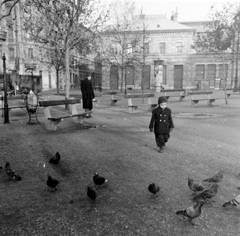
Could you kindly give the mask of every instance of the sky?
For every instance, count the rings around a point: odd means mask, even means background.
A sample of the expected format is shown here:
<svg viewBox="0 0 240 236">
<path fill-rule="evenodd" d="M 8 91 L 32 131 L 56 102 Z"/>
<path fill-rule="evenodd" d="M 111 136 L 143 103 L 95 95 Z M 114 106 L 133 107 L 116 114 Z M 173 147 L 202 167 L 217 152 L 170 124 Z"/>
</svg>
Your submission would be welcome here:
<svg viewBox="0 0 240 236">
<path fill-rule="evenodd" d="M 140 12 L 141 8 L 143 9 L 143 13 L 147 15 L 153 15 L 166 14 L 167 18 L 170 19 L 173 11 L 174 12 L 175 12 L 177 8 L 178 16 L 178 21 L 190 21 L 209 20 L 208 15 L 210 11 L 211 6 L 214 4 L 220 9 L 223 3 L 230 2 L 236 2 L 240 3 L 240 0 L 230 0 L 226 1 L 218 0 L 219 1 L 203 0 L 199 1 L 199 0 L 186 1 L 180 0 L 170 0 L 166 1 L 158 0 L 135 0 L 136 5 L 139 12 Z M 111 2 L 113 0 L 104 0 L 107 2 Z"/>
</svg>

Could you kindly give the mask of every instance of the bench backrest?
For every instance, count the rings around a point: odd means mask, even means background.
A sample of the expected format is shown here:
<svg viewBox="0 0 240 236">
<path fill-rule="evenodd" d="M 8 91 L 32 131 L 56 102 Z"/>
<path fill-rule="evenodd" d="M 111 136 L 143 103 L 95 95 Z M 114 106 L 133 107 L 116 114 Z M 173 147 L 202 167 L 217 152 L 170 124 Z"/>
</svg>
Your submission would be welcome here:
<svg viewBox="0 0 240 236">
<path fill-rule="evenodd" d="M 110 95 L 116 95 L 118 93 L 114 91 L 110 91 L 112 92 L 107 92 L 103 94 Z"/>
<path fill-rule="evenodd" d="M 138 93 L 140 94 L 128 94 L 124 95 L 124 98 L 128 99 L 131 98 L 144 98 L 155 97 L 155 94 L 142 94 Z"/>
<path fill-rule="evenodd" d="M 17 95 L 15 96 L 7 96 L 7 100 L 16 100 L 23 99 L 25 98 L 21 95 Z M 0 100 L 4 100 L 4 96 L 0 96 Z"/>
<path fill-rule="evenodd" d="M 185 89 L 162 89 L 161 92 L 185 92 Z"/>
<path fill-rule="evenodd" d="M 213 94 L 213 92 L 211 91 L 192 91 L 187 93 L 190 95 L 206 95 Z"/>
<path fill-rule="evenodd" d="M 66 100 L 55 100 L 43 101 L 39 101 L 39 106 L 43 107 L 54 106 L 61 105 L 65 105 L 72 104 L 81 103 L 80 99 L 70 99 Z"/>
</svg>

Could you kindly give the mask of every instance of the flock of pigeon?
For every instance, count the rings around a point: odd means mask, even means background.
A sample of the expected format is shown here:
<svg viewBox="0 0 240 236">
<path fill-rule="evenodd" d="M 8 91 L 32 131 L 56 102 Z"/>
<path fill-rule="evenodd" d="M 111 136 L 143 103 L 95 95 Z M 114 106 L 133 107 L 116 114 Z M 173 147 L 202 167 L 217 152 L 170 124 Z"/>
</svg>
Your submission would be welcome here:
<svg viewBox="0 0 240 236">
<path fill-rule="evenodd" d="M 193 220 L 200 216 L 202 211 L 202 206 L 206 203 L 211 202 L 213 197 L 217 194 L 218 185 L 221 181 L 223 177 L 223 171 L 220 171 L 215 175 L 210 178 L 204 180 L 200 183 L 196 183 L 192 178 L 188 178 L 188 185 L 189 189 L 193 191 L 193 200 L 195 204 L 183 210 L 180 210 L 176 212 L 177 215 L 181 215 L 187 218 L 191 224 L 195 225 L 194 224 Z M 9 180 L 19 181 L 22 180 L 21 176 L 14 170 L 11 167 L 10 163 L 6 161 L 5 168 L 5 172 L 9 178 Z M 102 176 L 95 172 L 93 177 L 93 181 L 96 186 L 100 186 L 109 181 Z M 60 184 L 58 180 L 53 178 L 49 175 L 46 183 L 48 187 L 54 191 L 57 189 L 57 185 Z M 223 207 L 232 206 L 240 206 L 240 194 L 237 197 L 231 200 L 226 202 L 222 205 Z M 97 198 L 97 194 L 96 190 L 92 187 L 88 186 L 87 189 L 87 196 L 94 202 Z M 149 184 L 148 189 L 149 192 L 155 195 L 160 191 L 160 187 L 153 182 Z M 50 158 L 49 163 L 58 164 L 61 158 L 61 157 L 58 151 L 54 156 Z"/>
</svg>

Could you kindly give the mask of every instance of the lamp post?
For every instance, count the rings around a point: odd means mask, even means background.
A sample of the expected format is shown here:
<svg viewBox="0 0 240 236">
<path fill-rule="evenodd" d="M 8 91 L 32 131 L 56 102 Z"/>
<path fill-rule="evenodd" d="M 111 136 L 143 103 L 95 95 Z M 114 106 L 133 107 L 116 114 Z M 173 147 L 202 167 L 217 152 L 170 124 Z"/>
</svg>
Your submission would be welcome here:
<svg viewBox="0 0 240 236">
<path fill-rule="evenodd" d="M 9 120 L 9 111 L 8 107 L 7 92 L 7 86 L 6 71 L 6 58 L 4 53 L 2 59 L 3 60 L 3 64 L 4 80 L 4 124 L 9 123 L 10 123 Z"/>
<path fill-rule="evenodd" d="M 10 123 L 9 120 L 9 112 L 8 108 L 7 93 L 7 88 L 6 71 L 6 58 L 4 53 L 2 59 L 3 60 L 3 64 L 4 80 L 4 123 Z M 0 32 L 0 40 L 1 42 L 5 42 L 7 37 L 7 32 L 3 29 L 1 29 Z"/>
</svg>

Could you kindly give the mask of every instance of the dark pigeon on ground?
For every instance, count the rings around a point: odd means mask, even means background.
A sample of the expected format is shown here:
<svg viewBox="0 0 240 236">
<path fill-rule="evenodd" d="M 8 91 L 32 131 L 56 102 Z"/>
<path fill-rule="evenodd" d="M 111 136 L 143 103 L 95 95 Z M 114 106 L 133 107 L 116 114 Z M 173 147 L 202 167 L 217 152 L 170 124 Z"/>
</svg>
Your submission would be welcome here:
<svg viewBox="0 0 240 236">
<path fill-rule="evenodd" d="M 60 152 L 56 152 L 56 153 L 49 161 L 49 163 L 56 164 L 58 164 L 61 158 L 61 157 L 59 153 Z"/>
<path fill-rule="evenodd" d="M 184 210 L 180 210 L 175 213 L 178 215 L 182 215 L 186 217 L 190 220 L 190 223 L 194 224 L 192 220 L 200 216 L 202 211 L 201 210 L 202 206 L 204 205 L 205 201 L 201 200 L 199 201 L 194 205 L 189 207 Z"/>
<path fill-rule="evenodd" d="M 223 177 L 223 171 L 218 172 L 216 175 L 215 175 L 210 178 L 206 179 L 205 179 L 201 182 L 204 182 L 217 183 L 221 181 Z"/>
<path fill-rule="evenodd" d="M 148 188 L 149 192 L 153 193 L 154 194 L 158 193 L 160 189 L 160 187 L 154 183 L 152 182 L 153 183 L 149 184 Z"/>
<path fill-rule="evenodd" d="M 189 177 L 188 178 L 188 185 L 189 189 L 193 191 L 193 192 L 197 192 L 202 191 L 204 190 L 204 186 L 203 185 L 199 183 L 195 183 L 193 179 Z"/>
<path fill-rule="evenodd" d="M 225 207 L 230 206 L 239 207 L 240 205 L 240 195 L 237 196 L 233 199 L 224 203 L 222 206 Z"/>
<path fill-rule="evenodd" d="M 102 185 L 107 182 L 108 182 L 108 180 L 101 176 L 96 172 L 95 173 L 93 177 L 93 182 L 97 185 Z"/>
<path fill-rule="evenodd" d="M 22 179 L 20 175 L 15 172 L 16 171 L 12 169 L 10 163 L 8 162 L 6 162 L 5 167 L 5 172 L 9 177 L 11 180 L 20 181 Z"/>
<path fill-rule="evenodd" d="M 212 187 L 201 192 L 192 199 L 197 202 L 201 199 L 205 201 L 207 201 L 213 198 L 217 193 L 218 188 L 218 184 L 214 184 L 211 186 Z"/>
<path fill-rule="evenodd" d="M 96 191 L 91 187 L 87 187 L 87 196 L 93 201 L 95 201 L 97 197 Z"/>
<path fill-rule="evenodd" d="M 47 182 L 47 186 L 53 189 L 53 191 L 55 191 L 57 186 L 59 182 L 58 180 L 53 178 L 52 178 L 49 174 Z"/>
</svg>

